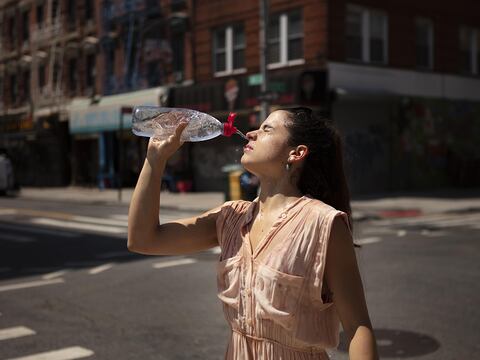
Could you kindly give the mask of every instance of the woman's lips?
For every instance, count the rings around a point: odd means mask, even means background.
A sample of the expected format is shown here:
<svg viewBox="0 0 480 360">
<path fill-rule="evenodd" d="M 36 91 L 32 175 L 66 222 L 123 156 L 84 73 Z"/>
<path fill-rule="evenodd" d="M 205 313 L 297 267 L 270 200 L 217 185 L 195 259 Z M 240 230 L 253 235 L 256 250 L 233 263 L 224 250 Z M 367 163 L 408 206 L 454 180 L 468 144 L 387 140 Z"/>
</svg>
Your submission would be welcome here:
<svg viewBox="0 0 480 360">
<path fill-rule="evenodd" d="M 250 151 L 254 149 L 250 146 L 248 145 L 245 145 L 243 149 L 245 151 Z"/>
</svg>

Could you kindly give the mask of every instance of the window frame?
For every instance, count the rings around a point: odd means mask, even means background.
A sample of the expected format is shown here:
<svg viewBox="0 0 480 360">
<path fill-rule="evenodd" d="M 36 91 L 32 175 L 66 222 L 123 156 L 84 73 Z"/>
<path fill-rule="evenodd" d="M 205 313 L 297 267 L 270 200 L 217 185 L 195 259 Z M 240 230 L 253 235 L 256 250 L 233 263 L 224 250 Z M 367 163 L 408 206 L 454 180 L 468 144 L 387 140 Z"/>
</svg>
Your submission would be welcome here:
<svg viewBox="0 0 480 360">
<path fill-rule="evenodd" d="M 361 32 L 360 36 L 361 40 L 361 58 L 351 58 L 345 53 L 345 61 L 350 62 L 362 63 L 378 65 L 388 65 L 389 61 L 388 55 L 389 43 L 389 20 L 387 12 L 383 10 L 361 6 L 349 3 L 346 7 L 345 28 L 346 30 L 348 24 L 347 20 L 349 11 L 356 11 L 361 13 Z M 383 39 L 384 43 L 383 52 L 383 61 L 371 61 L 371 53 L 370 40 L 372 39 L 371 34 L 371 14 L 378 14 L 382 15 L 383 25 Z M 347 50 L 347 32 L 345 35 L 345 47 Z"/>
<path fill-rule="evenodd" d="M 459 31 L 459 52 L 463 51 L 461 47 L 461 43 L 462 31 L 467 31 L 469 39 L 468 51 L 470 56 L 470 68 L 467 70 L 462 67 L 461 70 L 464 74 L 465 73 L 472 75 L 479 75 L 480 69 L 479 63 L 480 61 L 479 56 L 480 48 L 479 50 L 480 35 L 480 31 L 478 28 L 462 25 Z"/>
<path fill-rule="evenodd" d="M 213 35 L 212 42 L 212 62 L 213 72 L 215 77 L 219 77 L 227 75 L 232 75 L 244 73 L 248 70 L 245 65 L 241 68 L 233 68 L 233 55 L 235 50 L 244 50 L 244 60 L 245 62 L 246 40 L 245 28 L 243 24 L 233 24 L 231 25 L 225 26 L 217 28 L 212 31 Z M 243 32 L 245 40 L 243 46 L 234 46 L 234 29 L 241 29 Z M 220 31 L 225 33 L 225 47 L 219 51 L 216 43 L 217 35 Z M 225 56 L 225 70 L 217 71 L 217 55 L 222 54 Z"/>
<path fill-rule="evenodd" d="M 279 62 L 270 63 L 267 57 L 267 69 L 273 69 L 290 66 L 301 65 L 305 63 L 304 44 L 305 34 L 304 29 L 303 8 L 297 8 L 286 11 L 280 12 L 272 15 L 271 18 L 278 17 L 279 23 Z M 289 16 L 296 12 L 300 12 L 300 17 L 302 21 L 302 34 L 301 38 L 303 47 L 302 52 L 302 58 L 300 58 L 289 60 L 288 57 L 288 49 L 290 38 L 288 31 L 288 24 Z M 267 47 L 271 41 L 267 36 Z M 301 37 L 297 36 L 292 39 L 297 39 Z M 269 29 L 270 26 L 270 22 L 266 28 Z"/>
<path fill-rule="evenodd" d="M 433 70 L 435 65 L 434 56 L 434 46 L 435 38 L 434 31 L 435 33 L 434 26 L 434 22 L 431 18 L 421 17 L 417 17 L 415 20 L 415 38 L 416 60 L 416 64 L 415 64 L 418 69 L 425 70 Z M 418 54 L 417 50 L 418 44 L 418 26 L 422 25 L 428 25 L 428 40 L 427 38 L 428 44 L 428 65 L 426 66 L 418 63 Z"/>
</svg>

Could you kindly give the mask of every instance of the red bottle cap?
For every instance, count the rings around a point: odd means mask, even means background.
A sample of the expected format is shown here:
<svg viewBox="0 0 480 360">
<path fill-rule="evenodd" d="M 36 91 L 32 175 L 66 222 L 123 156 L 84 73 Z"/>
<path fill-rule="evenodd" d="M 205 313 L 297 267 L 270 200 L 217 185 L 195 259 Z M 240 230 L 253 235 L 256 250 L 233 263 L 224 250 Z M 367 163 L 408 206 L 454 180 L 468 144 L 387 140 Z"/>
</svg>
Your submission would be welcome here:
<svg viewBox="0 0 480 360">
<path fill-rule="evenodd" d="M 230 137 L 231 136 L 237 132 L 237 128 L 233 125 L 234 120 L 237 114 L 235 113 L 230 113 L 228 117 L 227 122 L 223 124 L 224 126 L 224 128 L 223 135 L 226 136 Z"/>
</svg>

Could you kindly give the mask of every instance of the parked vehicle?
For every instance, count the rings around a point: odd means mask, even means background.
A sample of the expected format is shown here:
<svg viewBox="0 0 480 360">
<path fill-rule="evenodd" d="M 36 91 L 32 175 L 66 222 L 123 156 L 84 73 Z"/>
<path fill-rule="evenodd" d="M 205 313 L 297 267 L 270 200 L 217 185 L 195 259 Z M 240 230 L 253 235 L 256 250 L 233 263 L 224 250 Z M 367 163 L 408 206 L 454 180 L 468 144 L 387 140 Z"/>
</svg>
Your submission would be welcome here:
<svg viewBox="0 0 480 360">
<path fill-rule="evenodd" d="M 13 169 L 11 161 L 5 154 L 0 154 L 0 195 L 4 195 L 11 191 L 15 190 L 15 181 Z"/>
</svg>

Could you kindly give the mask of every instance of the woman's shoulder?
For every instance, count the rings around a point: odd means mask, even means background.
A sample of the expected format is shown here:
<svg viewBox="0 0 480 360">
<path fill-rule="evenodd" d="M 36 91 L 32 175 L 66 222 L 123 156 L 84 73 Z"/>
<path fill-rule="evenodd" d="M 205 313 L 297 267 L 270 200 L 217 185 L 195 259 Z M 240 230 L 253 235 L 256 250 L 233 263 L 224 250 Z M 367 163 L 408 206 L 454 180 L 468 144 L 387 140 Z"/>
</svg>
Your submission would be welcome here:
<svg viewBox="0 0 480 360">
<path fill-rule="evenodd" d="M 222 204 L 222 209 L 224 209 L 228 211 L 232 211 L 237 213 L 241 213 L 245 211 L 251 204 L 252 203 L 251 201 L 241 200 L 228 200 L 230 201 L 225 201 L 223 205 Z"/>
<path fill-rule="evenodd" d="M 329 213 L 339 211 L 332 206 L 318 199 L 308 196 L 310 200 L 306 205 L 305 208 L 307 208 L 314 214 L 323 216 Z"/>
</svg>

